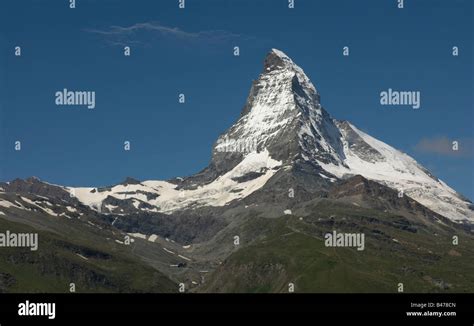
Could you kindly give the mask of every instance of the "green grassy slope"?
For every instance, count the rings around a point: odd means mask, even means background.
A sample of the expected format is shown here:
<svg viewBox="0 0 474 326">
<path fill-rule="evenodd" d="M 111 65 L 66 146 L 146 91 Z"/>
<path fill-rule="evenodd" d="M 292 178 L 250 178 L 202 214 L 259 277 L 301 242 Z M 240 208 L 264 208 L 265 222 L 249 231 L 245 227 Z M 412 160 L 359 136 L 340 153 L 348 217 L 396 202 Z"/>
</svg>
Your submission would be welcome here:
<svg viewBox="0 0 474 326">
<path fill-rule="evenodd" d="M 314 207 L 315 213 L 300 220 L 297 216 L 286 216 L 276 219 L 256 218 L 247 223 L 248 230 L 260 227 L 262 223 L 267 225 L 268 232 L 264 238 L 257 240 L 249 246 L 244 246 L 233 254 L 209 277 L 209 281 L 201 287 L 198 291 L 213 292 L 288 292 L 288 283 L 295 283 L 295 292 L 397 292 L 398 284 L 403 283 L 405 292 L 474 292 L 474 237 L 465 231 L 447 226 L 418 224 L 401 216 L 354 207 L 338 205 L 336 210 L 331 203 L 323 202 Z M 366 250 L 358 251 L 354 248 L 326 247 L 323 240 L 324 233 L 334 231 L 340 232 L 365 233 Z M 452 235 L 459 235 L 459 245 L 453 246 Z M 243 235 L 244 241 L 252 241 Z"/>
<path fill-rule="evenodd" d="M 0 232 L 9 231 L 19 233 L 39 232 L 39 247 L 37 251 L 32 251 L 28 248 L 0 248 L 0 292 L 55 293 L 69 292 L 69 283 L 75 283 L 77 292 L 177 292 L 177 285 L 162 274 L 142 262 L 130 253 L 130 249 L 116 243 L 112 240 L 100 240 L 87 241 L 88 236 L 86 232 L 77 237 L 70 234 L 63 236 L 45 231 L 39 231 L 29 226 L 0 219 Z"/>
</svg>

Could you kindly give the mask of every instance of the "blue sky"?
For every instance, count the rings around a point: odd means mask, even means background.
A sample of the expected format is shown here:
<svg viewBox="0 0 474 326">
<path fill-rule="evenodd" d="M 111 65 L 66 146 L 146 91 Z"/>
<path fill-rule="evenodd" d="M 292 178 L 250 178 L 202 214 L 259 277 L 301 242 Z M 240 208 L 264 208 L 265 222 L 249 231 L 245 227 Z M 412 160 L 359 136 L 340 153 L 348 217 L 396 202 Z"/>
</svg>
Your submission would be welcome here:
<svg viewBox="0 0 474 326">
<path fill-rule="evenodd" d="M 330 0 L 324 1 L 296 0 L 294 9 L 287 9 L 287 0 L 207 0 L 186 0 L 186 9 L 178 10 L 177 1 L 105 1 L 77 0 L 77 9 L 68 9 L 68 1 L 21 1 L 5 0 L 0 5 L 0 180 L 34 175 L 52 183 L 97 186 L 118 183 L 128 175 L 139 179 L 162 179 L 193 174 L 208 165 L 212 143 L 237 119 L 244 104 L 253 79 L 261 72 L 264 56 L 272 47 L 282 50 L 303 68 L 321 94 L 322 104 L 334 118 L 348 120 L 373 136 L 409 154 L 458 191 L 473 199 L 473 52 L 473 5 L 471 0 L 433 0 L 405 1 L 405 9 L 397 9 L 395 0 Z M 421 91 L 421 107 L 418 111 L 404 107 L 382 107 L 379 102 L 379 92 L 389 89 Z M 63 89 L 96 91 L 96 108 L 92 111 L 82 107 L 61 107 L 55 105 L 55 92 Z M 453 140 L 460 141 L 461 150 L 458 155 L 439 148 Z M 123 44 L 131 44 L 131 57 L 123 56 Z M 13 48 L 19 44 L 22 48 L 22 57 L 15 57 Z M 342 56 L 342 46 L 350 46 L 350 57 Z M 178 93 L 186 94 L 186 104 L 178 104 Z M 14 151 L 15 140 L 22 141 L 22 151 Z M 459 46 L 459 57 L 452 57 L 452 46 Z M 131 151 L 123 151 L 123 143 L 131 140 Z M 240 57 L 234 57 L 232 52 L 235 45 L 240 47 Z"/>
</svg>

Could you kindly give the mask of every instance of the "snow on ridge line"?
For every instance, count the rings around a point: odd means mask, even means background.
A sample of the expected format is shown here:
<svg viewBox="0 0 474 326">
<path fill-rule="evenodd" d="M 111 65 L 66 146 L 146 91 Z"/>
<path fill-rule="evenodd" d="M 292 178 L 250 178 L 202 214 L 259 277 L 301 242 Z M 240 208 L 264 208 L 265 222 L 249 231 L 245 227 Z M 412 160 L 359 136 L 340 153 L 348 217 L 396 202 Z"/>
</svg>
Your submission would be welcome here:
<svg viewBox="0 0 474 326">
<path fill-rule="evenodd" d="M 429 176 L 426 172 L 422 170 L 422 166 L 414 159 L 407 154 L 398 150 L 383 142 L 361 131 L 351 124 L 349 123 L 350 127 L 367 143 L 372 147 L 377 149 L 377 150 L 381 147 L 383 147 L 394 153 L 394 152 L 402 156 L 409 164 L 413 164 L 415 168 L 419 170 L 423 175 L 428 177 L 430 181 L 440 185 L 448 191 L 453 194 L 457 196 L 457 192 L 446 184 L 446 183 L 439 179 L 436 180 Z"/>
<path fill-rule="evenodd" d="M 273 48 L 270 50 L 278 56 L 278 57 L 282 58 L 287 59 L 291 62 L 293 62 L 284 52 L 278 49 L 274 48 Z"/>
<path fill-rule="evenodd" d="M 146 193 L 159 194 L 158 190 L 153 187 L 145 185 L 143 182 L 139 184 L 127 185 L 119 184 L 111 187 L 110 190 L 103 190 L 99 191 L 100 188 L 96 187 L 65 187 L 65 190 L 69 192 L 72 196 L 76 198 L 85 205 L 97 209 L 108 196 L 110 196 L 121 200 L 130 199 L 134 199 L 149 203 Z M 106 210 L 113 207 L 110 205 L 105 205 Z M 133 205 L 137 208 L 138 204 L 134 200 Z"/>
<path fill-rule="evenodd" d="M 340 165 L 319 163 L 323 169 L 339 178 L 343 178 L 345 174 L 351 175 L 359 174 L 367 178 L 381 183 L 398 191 L 402 190 L 407 195 L 433 211 L 450 219 L 456 222 L 467 221 L 474 222 L 474 213 L 469 208 L 469 204 L 460 198 L 458 194 L 451 188 L 439 179 L 434 179 L 423 170 L 424 168 L 408 155 L 361 131 L 349 123 L 350 128 L 360 136 L 365 143 L 379 152 L 385 158 L 384 161 L 369 162 L 362 159 L 348 146 L 344 139 L 345 135 L 344 130 L 341 130 L 343 144 L 345 141 L 344 150 L 345 158 L 343 162 L 347 167 Z"/>
<path fill-rule="evenodd" d="M 136 185 L 119 185 L 111 187 L 110 190 L 98 191 L 97 188 L 89 187 L 82 187 L 78 188 L 68 187 L 67 190 L 71 193 L 80 201 L 84 204 L 96 210 L 100 207 L 102 208 L 102 203 L 109 195 L 118 199 L 133 199 L 133 205 L 137 208 L 138 205 L 135 200 L 140 200 L 158 208 L 160 212 L 169 213 L 174 211 L 191 205 L 206 206 L 223 206 L 233 200 L 244 198 L 260 188 L 277 172 L 277 168 L 281 167 L 282 162 L 272 159 L 267 149 L 260 152 L 252 152 L 247 154 L 241 162 L 230 171 L 210 183 L 191 190 L 177 190 L 177 185 L 166 181 L 154 180 L 148 180 Z M 240 182 L 233 180 L 252 172 L 259 172 L 263 174 L 251 180 Z M 144 194 L 137 192 L 139 191 L 151 193 L 158 195 L 156 198 L 148 200 Z"/>
<path fill-rule="evenodd" d="M 233 169 L 210 183 L 192 190 L 184 190 L 178 191 L 174 189 L 170 189 L 166 192 L 161 194 L 157 199 L 157 204 L 162 204 L 164 208 L 163 212 L 170 212 L 187 206 L 196 204 L 199 206 L 223 206 L 235 199 L 242 199 L 259 189 L 276 173 L 275 169 L 280 167 L 282 163 L 271 158 L 268 149 L 259 153 L 255 152 L 247 154 L 241 162 Z M 263 174 L 256 178 L 239 183 L 233 179 L 243 176 L 251 172 L 262 172 Z"/>
</svg>

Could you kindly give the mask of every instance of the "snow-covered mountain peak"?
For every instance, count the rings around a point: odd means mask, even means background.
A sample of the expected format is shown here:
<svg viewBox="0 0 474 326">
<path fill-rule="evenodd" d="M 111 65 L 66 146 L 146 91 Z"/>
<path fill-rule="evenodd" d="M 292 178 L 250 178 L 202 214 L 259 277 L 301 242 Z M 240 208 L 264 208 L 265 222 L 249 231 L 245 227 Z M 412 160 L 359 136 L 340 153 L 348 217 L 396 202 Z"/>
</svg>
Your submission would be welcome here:
<svg viewBox="0 0 474 326">
<path fill-rule="evenodd" d="M 267 55 L 264 61 L 264 70 L 253 84 L 241 117 L 219 140 L 232 139 L 244 143 L 254 143 L 258 151 L 267 150 L 271 158 L 280 161 L 285 165 L 291 165 L 304 161 L 314 168 L 313 173 L 334 180 L 358 174 L 404 193 L 436 212 L 456 221 L 474 221 L 474 216 L 470 204 L 452 189 L 433 175 L 408 155 L 364 133 L 348 122 L 334 120 L 321 106 L 319 93 L 301 68 L 280 50 L 272 49 Z M 248 154 L 244 152 L 239 155 L 215 155 L 222 143 L 218 142 L 214 152 L 213 162 L 220 166 L 225 166 L 224 162 L 234 162 L 221 172 L 227 172 Z"/>
<path fill-rule="evenodd" d="M 261 189 L 274 186 L 276 180 L 284 180 L 280 186 L 284 188 L 304 188 L 307 193 L 321 193 L 328 190 L 336 180 L 358 175 L 392 188 L 453 221 L 474 223 L 473 205 L 407 155 L 361 131 L 349 122 L 335 120 L 321 106 L 319 93 L 303 70 L 281 51 L 273 48 L 265 58 L 263 71 L 253 83 L 242 113 L 236 123 L 220 136 L 214 145 L 210 164 L 200 172 L 192 176 L 165 181 L 140 181 L 130 178 L 115 186 L 99 188 L 45 187 L 39 182 L 13 182 L 7 186 L 15 191 L 32 191 L 44 195 L 52 195 L 70 201 L 70 195 L 84 204 L 106 213 L 125 214 L 136 211 L 168 213 L 178 210 L 204 206 L 224 206 L 235 200 L 241 200 Z"/>
<path fill-rule="evenodd" d="M 314 97 L 315 102 L 319 103 L 319 95 L 315 87 L 302 69 L 292 61 L 292 59 L 283 52 L 277 49 L 272 49 L 266 56 L 264 60 L 264 69 L 260 78 L 264 78 L 268 74 L 272 78 L 278 79 L 278 74 L 283 74 L 282 79 L 287 80 L 289 79 L 286 78 L 289 74 L 292 78 L 290 80 L 293 84 L 294 91 L 305 91 L 309 97 Z"/>
<path fill-rule="evenodd" d="M 310 130 L 313 134 L 324 135 L 329 133 L 325 131 L 316 131 L 316 129 L 327 128 L 331 129 L 330 134 L 334 130 L 330 117 L 321 106 L 319 94 L 314 86 L 303 70 L 290 59 L 286 54 L 279 50 L 273 48 L 266 56 L 264 60 L 264 68 L 258 79 L 253 82 L 250 92 L 240 118 L 227 132 L 220 136 L 214 148 L 213 156 L 219 160 L 223 157 L 235 159 L 237 155 L 221 155 L 226 149 L 229 142 L 240 143 L 240 148 L 251 149 L 257 151 L 262 151 L 267 149 L 272 157 L 287 163 L 291 162 L 300 151 L 298 147 L 301 130 Z M 252 151 L 240 151 L 240 160 Z M 322 146 L 326 149 L 332 146 Z"/>
<path fill-rule="evenodd" d="M 264 71 L 268 71 L 278 69 L 282 69 L 286 67 L 290 67 L 295 66 L 294 62 L 283 52 L 277 49 L 271 49 L 271 50 L 266 56 L 264 62 Z"/>
</svg>

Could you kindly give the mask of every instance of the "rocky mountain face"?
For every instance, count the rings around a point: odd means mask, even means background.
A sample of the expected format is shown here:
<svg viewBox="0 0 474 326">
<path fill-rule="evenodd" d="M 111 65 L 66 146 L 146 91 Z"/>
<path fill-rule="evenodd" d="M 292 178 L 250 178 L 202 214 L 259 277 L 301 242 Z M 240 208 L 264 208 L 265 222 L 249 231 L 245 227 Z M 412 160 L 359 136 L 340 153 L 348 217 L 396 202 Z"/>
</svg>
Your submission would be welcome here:
<svg viewBox="0 0 474 326">
<path fill-rule="evenodd" d="M 447 244 L 453 233 L 464 232 L 471 238 L 474 215 L 471 203 L 407 155 L 363 132 L 349 122 L 333 119 L 320 103 L 320 94 L 301 68 L 281 51 L 273 49 L 266 56 L 262 72 L 252 85 L 245 105 L 237 122 L 218 138 L 213 147 L 209 166 L 192 176 L 164 181 L 156 180 L 140 181 L 129 177 L 120 184 L 101 187 L 70 187 L 50 184 L 33 177 L 0 183 L 0 218 L 13 223 L 21 223 L 65 237 L 64 242 L 73 241 L 85 246 L 97 237 L 102 251 L 111 244 L 124 246 L 124 238 L 131 237 L 135 240 L 131 255 L 156 269 L 168 278 L 164 283 L 168 289 L 170 284 L 184 282 L 193 288 L 202 289 L 204 273 L 218 269 L 224 271 L 227 258 L 233 256 L 231 270 L 245 269 L 245 273 L 251 273 L 256 262 L 246 262 L 243 268 L 233 254 L 237 251 L 232 242 L 237 233 L 246 245 L 264 246 L 266 239 L 293 233 L 305 235 L 295 239 L 295 244 L 308 242 L 317 250 L 322 231 L 339 227 L 352 230 L 364 230 L 389 250 L 395 250 L 391 236 L 402 237 L 408 232 L 407 241 L 413 241 L 411 248 L 423 245 L 410 238 L 412 234 L 442 234 Z M 404 257 L 413 257 L 412 248 L 400 254 Z M 281 261 L 277 269 L 290 273 Z"/>
<path fill-rule="evenodd" d="M 158 212 L 168 214 L 175 211 L 191 209 L 198 207 L 221 207 L 243 199 L 255 192 L 266 192 L 265 186 L 270 184 L 286 194 L 289 190 L 298 188 L 301 195 L 325 196 L 335 181 L 358 175 L 385 185 L 409 197 L 446 218 L 462 223 L 473 223 L 474 215 L 471 203 L 407 155 L 366 134 L 347 121 L 339 121 L 331 117 L 320 104 L 320 95 L 303 70 L 281 51 L 273 49 L 266 56 L 262 73 L 253 83 L 247 100 L 238 121 L 218 138 L 213 148 L 210 163 L 204 170 L 192 176 L 165 181 L 140 181 L 130 178 L 118 185 L 101 188 L 79 188 L 55 186 L 39 187 L 37 182 L 16 180 L 3 187 L 8 191 L 25 191 L 69 199 L 67 193 L 85 205 L 104 213 L 127 214 L 135 212 Z"/>
</svg>

